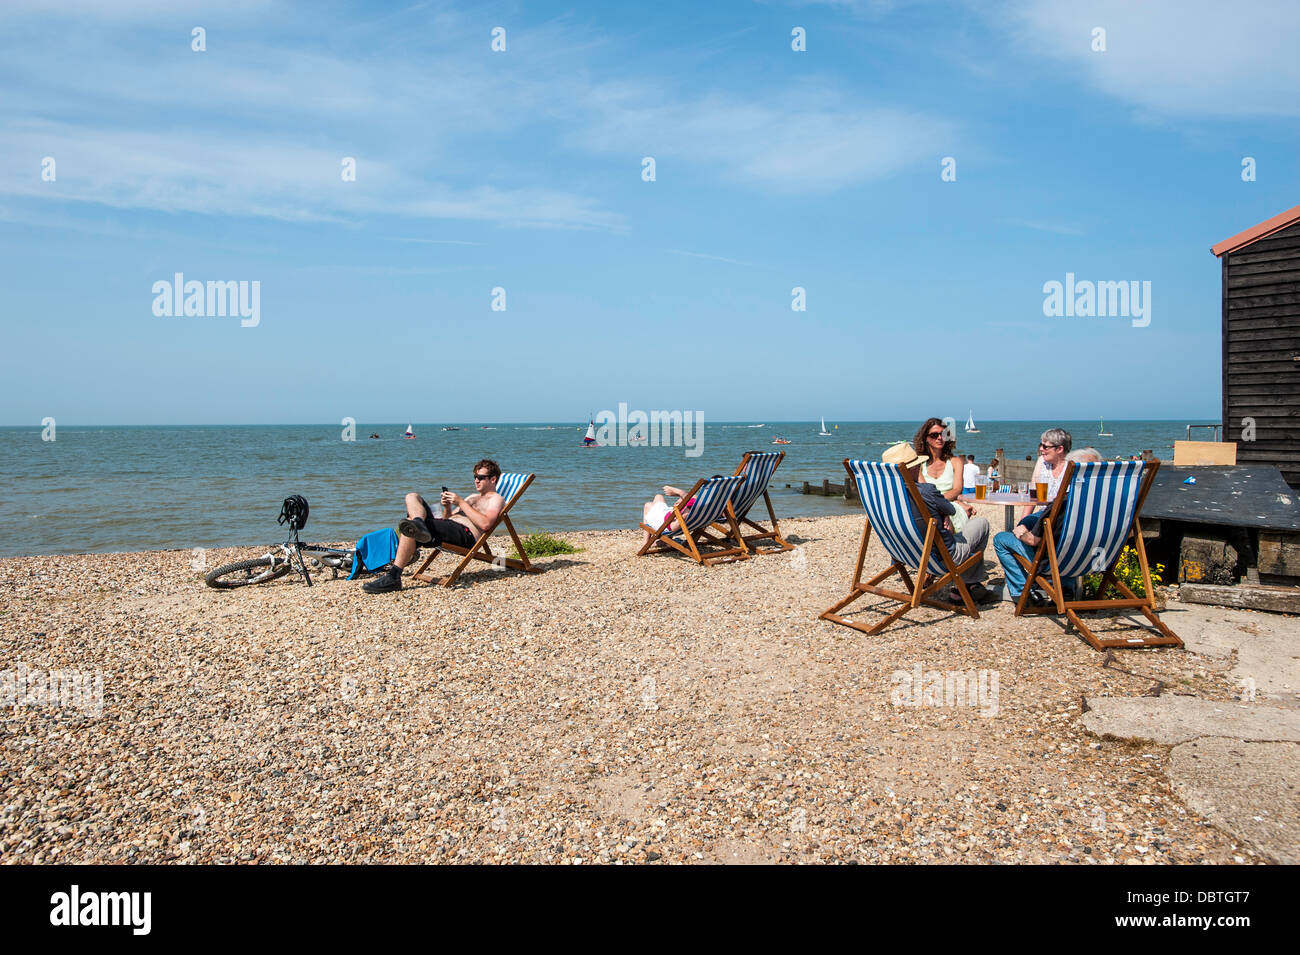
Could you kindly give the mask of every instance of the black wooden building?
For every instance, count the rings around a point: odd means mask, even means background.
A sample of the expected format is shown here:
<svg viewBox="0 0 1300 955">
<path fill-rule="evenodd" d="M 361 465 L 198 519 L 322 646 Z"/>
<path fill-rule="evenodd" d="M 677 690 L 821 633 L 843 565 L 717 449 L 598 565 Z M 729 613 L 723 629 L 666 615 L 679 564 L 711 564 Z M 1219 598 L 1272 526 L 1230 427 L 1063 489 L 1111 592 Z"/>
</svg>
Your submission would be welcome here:
<svg viewBox="0 0 1300 955">
<path fill-rule="evenodd" d="M 1222 420 L 1225 441 L 1237 441 L 1237 464 L 1277 466 L 1290 486 L 1300 489 L 1300 205 L 1212 246 L 1212 252 L 1220 258 L 1222 271 Z"/>
</svg>

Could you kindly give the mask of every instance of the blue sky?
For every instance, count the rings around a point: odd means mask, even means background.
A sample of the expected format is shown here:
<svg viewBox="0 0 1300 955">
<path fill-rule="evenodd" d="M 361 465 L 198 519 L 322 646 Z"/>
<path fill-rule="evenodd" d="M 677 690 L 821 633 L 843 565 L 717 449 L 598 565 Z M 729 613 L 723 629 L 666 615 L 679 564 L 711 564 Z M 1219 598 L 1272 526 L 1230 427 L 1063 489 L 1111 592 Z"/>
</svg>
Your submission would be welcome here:
<svg viewBox="0 0 1300 955">
<path fill-rule="evenodd" d="M 979 418 L 1218 418 L 1220 269 L 1208 246 L 1299 203 L 1300 4 L 1276 2 L 926 2 L 555 4 L 66 2 L 7 1 L 0 9 L 0 425 L 93 424 L 577 420 L 606 407 L 698 410 L 709 420 L 892 420 L 975 411 Z M 236 317 L 156 317 L 152 285 L 179 272 L 188 279 L 261 282 L 260 324 L 246 329 Z M 1044 317 L 1043 284 L 1078 279 L 1152 282 L 1151 319 Z M 356 182 L 341 180 L 342 157 L 356 157 Z M 806 288 L 807 311 L 791 311 L 793 287 Z M 1255 157 L 1257 181 L 1241 181 L 1244 156 Z M 942 158 L 956 159 L 956 181 L 941 181 Z M 792 28 L 805 28 L 807 51 L 791 50 Z M 1093 27 L 1106 29 L 1106 52 L 1091 50 Z M 506 51 L 489 48 L 495 26 L 506 28 Z M 191 50 L 193 27 L 206 30 L 206 52 Z M 491 311 L 494 287 L 506 289 L 506 311 Z M 642 181 L 644 156 L 655 157 L 656 181 Z M 43 157 L 56 159 L 56 180 L 42 180 Z"/>
</svg>

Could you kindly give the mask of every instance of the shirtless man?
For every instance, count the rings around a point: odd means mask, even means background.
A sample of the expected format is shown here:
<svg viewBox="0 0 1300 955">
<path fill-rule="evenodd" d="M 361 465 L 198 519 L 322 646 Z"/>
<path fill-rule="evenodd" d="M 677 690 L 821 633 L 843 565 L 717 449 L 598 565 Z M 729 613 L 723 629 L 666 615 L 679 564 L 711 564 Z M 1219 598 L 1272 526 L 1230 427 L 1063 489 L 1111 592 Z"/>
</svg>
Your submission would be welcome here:
<svg viewBox="0 0 1300 955">
<path fill-rule="evenodd" d="M 414 492 L 406 495 L 407 518 L 398 524 L 399 542 L 394 561 L 374 579 L 362 585 L 366 593 L 383 593 L 401 590 L 401 571 L 412 562 L 420 545 L 430 545 L 436 549 L 444 542 L 467 548 L 471 547 L 480 534 L 490 528 L 504 507 L 506 502 L 496 491 L 496 485 L 501 473 L 499 466 L 491 459 L 482 459 L 473 468 L 476 492 L 465 498 L 445 489 L 441 494 L 441 503 L 448 518 L 436 518 L 424 497 Z"/>
</svg>

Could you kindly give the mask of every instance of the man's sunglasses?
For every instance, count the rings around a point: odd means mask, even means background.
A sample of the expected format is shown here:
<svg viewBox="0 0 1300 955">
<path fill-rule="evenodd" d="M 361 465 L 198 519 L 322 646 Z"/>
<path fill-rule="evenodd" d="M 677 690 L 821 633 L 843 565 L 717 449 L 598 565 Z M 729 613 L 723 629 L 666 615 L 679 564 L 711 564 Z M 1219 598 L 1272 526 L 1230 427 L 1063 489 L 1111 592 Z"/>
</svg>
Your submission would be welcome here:
<svg viewBox="0 0 1300 955">
<path fill-rule="evenodd" d="M 489 474 L 474 474 L 473 477 L 475 481 L 486 480 L 490 479 L 493 476 Z"/>
</svg>

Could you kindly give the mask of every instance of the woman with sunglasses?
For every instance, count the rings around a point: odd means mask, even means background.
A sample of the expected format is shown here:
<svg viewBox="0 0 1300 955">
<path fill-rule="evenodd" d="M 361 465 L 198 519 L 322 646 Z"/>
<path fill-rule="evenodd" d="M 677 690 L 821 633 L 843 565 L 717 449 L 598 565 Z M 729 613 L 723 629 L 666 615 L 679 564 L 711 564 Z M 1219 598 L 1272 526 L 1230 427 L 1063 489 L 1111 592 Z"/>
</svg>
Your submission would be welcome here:
<svg viewBox="0 0 1300 955">
<path fill-rule="evenodd" d="M 916 454 L 928 457 L 929 461 L 920 469 L 919 482 L 934 484 L 945 499 L 954 503 L 954 512 L 950 518 L 954 532 L 961 533 L 968 518 L 974 514 L 974 507 L 957 499 L 962 492 L 960 468 L 954 468 L 953 459 L 954 440 L 951 432 L 941 419 L 933 417 L 926 421 L 914 436 L 913 447 Z"/>
</svg>

